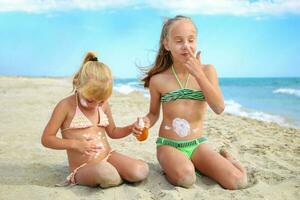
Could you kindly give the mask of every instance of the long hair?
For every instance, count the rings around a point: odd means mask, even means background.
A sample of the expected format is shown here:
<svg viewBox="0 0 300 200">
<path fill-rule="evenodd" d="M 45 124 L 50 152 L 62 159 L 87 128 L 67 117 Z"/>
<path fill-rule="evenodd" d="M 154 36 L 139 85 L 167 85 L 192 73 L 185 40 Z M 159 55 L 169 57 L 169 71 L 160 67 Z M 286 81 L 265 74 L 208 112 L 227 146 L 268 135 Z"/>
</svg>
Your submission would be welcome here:
<svg viewBox="0 0 300 200">
<path fill-rule="evenodd" d="M 85 56 L 82 63 L 80 68 L 75 74 L 73 78 L 73 91 L 75 90 L 83 95 L 88 98 L 93 98 L 96 100 L 103 100 L 108 98 L 112 93 L 112 76 L 111 71 L 108 66 L 101 62 L 99 62 L 95 52 L 88 52 Z"/>
<path fill-rule="evenodd" d="M 151 68 L 143 68 L 141 69 L 144 76 L 141 81 L 144 82 L 144 87 L 147 88 L 149 87 L 149 84 L 151 77 L 166 70 L 171 67 L 173 63 L 172 56 L 170 52 L 171 51 L 166 50 L 164 46 L 164 41 L 167 37 L 168 36 L 171 25 L 175 22 L 182 19 L 189 20 L 192 22 L 191 18 L 185 16 L 179 15 L 176 16 L 168 19 L 164 22 L 160 36 L 159 47 L 159 48 L 154 64 L 149 67 Z"/>
</svg>

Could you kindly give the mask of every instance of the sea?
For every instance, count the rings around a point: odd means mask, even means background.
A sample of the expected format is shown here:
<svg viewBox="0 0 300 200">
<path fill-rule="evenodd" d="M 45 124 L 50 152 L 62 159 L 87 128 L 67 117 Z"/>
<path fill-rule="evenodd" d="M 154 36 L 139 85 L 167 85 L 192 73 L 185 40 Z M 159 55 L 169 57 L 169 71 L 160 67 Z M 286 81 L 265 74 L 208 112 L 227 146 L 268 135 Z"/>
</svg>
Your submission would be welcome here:
<svg viewBox="0 0 300 200">
<path fill-rule="evenodd" d="M 274 122 L 283 126 L 296 128 L 300 128 L 300 77 L 298 78 L 219 78 L 219 82 L 225 102 L 225 112 L 235 115 L 259 120 L 269 122 Z M 114 91 L 127 95 L 135 91 L 143 93 L 145 97 L 149 98 L 149 91 L 143 88 L 142 83 L 137 79 L 132 78 L 130 79 L 114 79 Z"/>
</svg>

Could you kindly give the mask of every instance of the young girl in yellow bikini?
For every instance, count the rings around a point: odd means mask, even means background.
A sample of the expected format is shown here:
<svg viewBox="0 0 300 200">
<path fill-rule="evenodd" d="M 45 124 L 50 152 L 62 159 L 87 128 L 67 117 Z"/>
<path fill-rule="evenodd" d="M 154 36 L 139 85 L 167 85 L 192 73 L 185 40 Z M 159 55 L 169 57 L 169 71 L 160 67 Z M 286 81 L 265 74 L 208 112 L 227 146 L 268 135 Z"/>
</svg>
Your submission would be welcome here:
<svg viewBox="0 0 300 200">
<path fill-rule="evenodd" d="M 238 189 L 246 186 L 247 182 L 247 177 L 245 168 L 239 163 L 235 161 L 229 153 L 225 150 L 219 153 L 214 151 L 207 142 L 207 138 L 203 136 L 203 123 L 207 105 L 217 114 L 223 113 L 224 107 L 224 103 L 220 88 L 219 88 L 217 75 L 213 65 L 205 65 L 201 63 L 199 51 L 196 57 L 194 55 L 197 48 L 197 30 L 194 24 L 190 18 L 183 16 L 177 16 L 166 21 L 163 26 L 160 39 L 160 47 L 153 67 L 148 71 L 143 79 L 145 88 L 149 88 L 150 94 L 150 106 L 149 113 L 143 118 L 146 126 L 152 127 L 159 117 L 160 108 L 162 105 L 163 119 L 159 131 L 159 136 L 156 142 L 157 146 L 157 157 L 160 164 L 166 174 L 166 177 L 172 184 L 184 187 L 190 187 L 196 182 L 195 170 L 213 179 L 226 189 Z M 141 134 L 141 127 L 135 126 L 133 129 L 135 135 Z"/>
<path fill-rule="evenodd" d="M 129 157 L 115 151 L 111 148 L 107 140 L 106 134 L 112 138 L 121 138 L 130 134 L 134 124 L 124 127 L 116 127 L 112 115 L 108 99 L 111 95 L 112 91 L 112 77 L 110 69 L 103 63 L 99 61 L 94 53 L 89 52 L 85 57 L 83 62 L 79 70 L 75 75 L 73 81 L 73 88 L 76 92 L 70 96 L 63 99 L 57 104 L 48 123 L 45 128 L 41 139 L 43 146 L 54 149 L 66 150 L 68 155 L 69 167 L 71 174 L 67 177 L 66 184 L 78 184 L 92 186 L 99 185 L 104 188 L 121 184 L 123 179 L 130 182 L 136 182 L 144 180 L 147 176 L 149 171 L 148 166 L 144 161 Z M 57 133 L 59 129 L 61 130 L 62 138 L 57 137 Z"/>
</svg>

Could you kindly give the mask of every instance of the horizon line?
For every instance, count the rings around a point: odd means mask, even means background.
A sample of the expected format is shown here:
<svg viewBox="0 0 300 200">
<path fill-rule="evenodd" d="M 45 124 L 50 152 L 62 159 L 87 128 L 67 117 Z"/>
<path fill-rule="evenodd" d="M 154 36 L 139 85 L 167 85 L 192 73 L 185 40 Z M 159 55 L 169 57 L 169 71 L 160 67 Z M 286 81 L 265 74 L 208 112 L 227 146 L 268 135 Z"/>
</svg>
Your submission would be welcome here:
<svg viewBox="0 0 300 200">
<path fill-rule="evenodd" d="M 71 77 L 73 76 L 49 76 L 43 75 L 39 76 L 31 75 L 1 75 L 0 73 L 0 78 L 33 78 L 31 79 L 40 78 L 58 79 L 72 78 Z M 234 78 L 300 78 L 300 76 L 219 76 L 218 79 Z M 113 77 L 113 79 L 140 79 L 137 77 Z"/>
</svg>

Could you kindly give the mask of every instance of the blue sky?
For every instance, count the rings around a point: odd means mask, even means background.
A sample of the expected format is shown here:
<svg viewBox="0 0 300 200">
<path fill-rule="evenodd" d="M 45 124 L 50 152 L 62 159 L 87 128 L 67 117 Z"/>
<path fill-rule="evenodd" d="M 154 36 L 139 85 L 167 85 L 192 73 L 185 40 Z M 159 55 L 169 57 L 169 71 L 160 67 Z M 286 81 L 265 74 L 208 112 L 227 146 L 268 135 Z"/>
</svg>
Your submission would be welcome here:
<svg viewBox="0 0 300 200">
<path fill-rule="evenodd" d="M 158 45 L 160 32 L 164 19 L 179 14 L 190 16 L 198 27 L 198 48 L 202 50 L 202 62 L 214 64 L 220 77 L 300 77 L 300 2 L 296 0 L 277 0 L 273 1 L 261 0 L 255 1 L 239 0 L 225 0 L 221 3 L 216 1 L 199 1 L 195 0 L 177 1 L 173 0 L 167 1 L 152 0 L 137 1 L 133 0 L 93 1 L 68 0 L 62 1 L 50 0 L 38 1 L 24 0 L 12 1 L 0 0 L 0 75 L 11 76 L 70 76 L 77 70 L 86 51 L 93 50 L 99 52 L 99 59 L 110 66 L 115 77 L 123 78 L 138 77 L 139 73 L 136 66 L 146 66 L 152 64 Z"/>
</svg>

